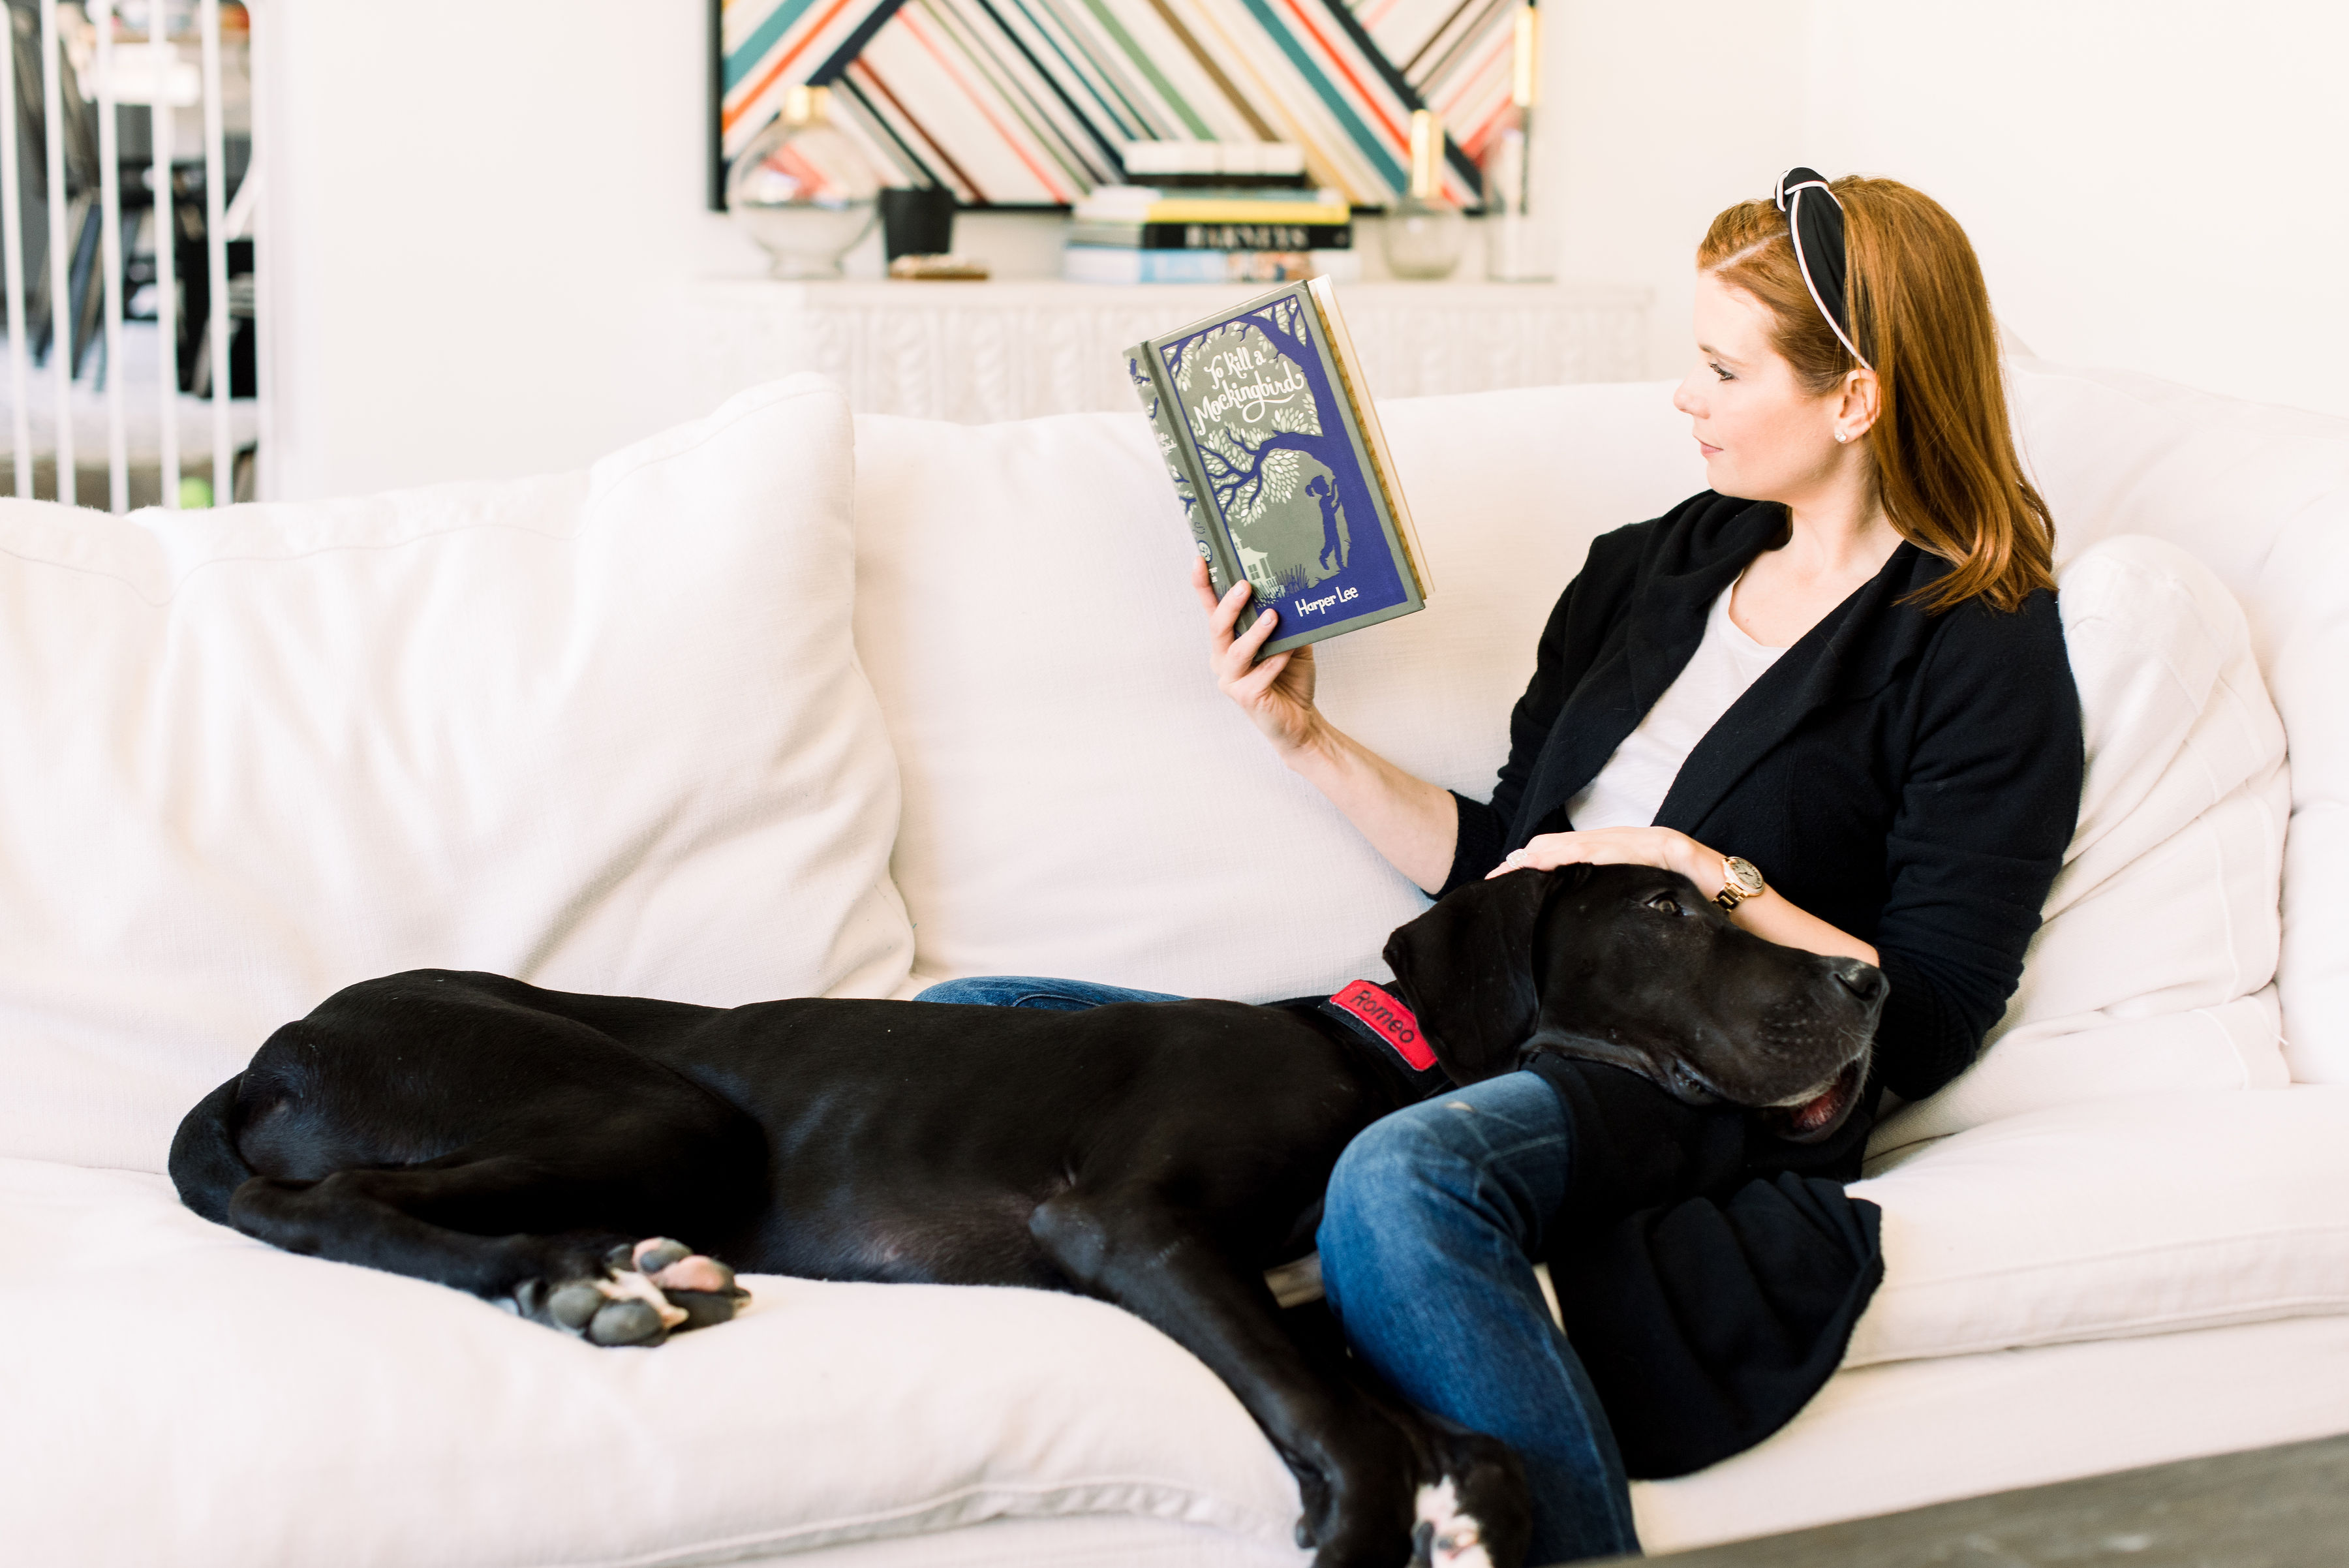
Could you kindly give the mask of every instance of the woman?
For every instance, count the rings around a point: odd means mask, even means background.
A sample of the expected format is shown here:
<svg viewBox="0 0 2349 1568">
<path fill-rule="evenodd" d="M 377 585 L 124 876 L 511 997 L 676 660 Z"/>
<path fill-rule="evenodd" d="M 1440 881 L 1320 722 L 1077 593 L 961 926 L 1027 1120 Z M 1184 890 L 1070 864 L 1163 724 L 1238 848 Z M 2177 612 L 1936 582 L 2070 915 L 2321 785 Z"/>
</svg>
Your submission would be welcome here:
<svg viewBox="0 0 2349 1568">
<path fill-rule="evenodd" d="M 2053 598 L 2052 524 L 2013 450 L 1988 296 L 1967 239 L 1944 210 L 1908 186 L 1793 170 L 1770 200 L 1739 203 L 1716 218 L 1698 251 L 1697 361 L 1674 395 L 1702 451 L 1711 488 L 1657 519 L 1601 536 L 1550 616 L 1491 802 L 1474 802 L 1410 775 L 1332 727 L 1314 705 L 1311 649 L 1257 660 L 1277 617 L 1232 635 L 1247 584 L 1216 602 L 1197 569 L 1218 681 L 1292 769 L 1316 784 L 1397 868 L 1432 894 L 1521 868 L 1628 861 L 1677 870 L 1764 939 L 1878 965 L 1890 982 L 1864 1102 L 1834 1135 L 1812 1145 L 1781 1141 L 1731 1107 L 1692 1108 L 1626 1072 L 1554 1057 L 1389 1116 L 1357 1137 L 1333 1175 L 1319 1239 L 1325 1284 L 1356 1351 L 1414 1402 L 1516 1447 L 1534 1492 L 1536 1563 L 1636 1550 L 1623 1466 L 1582 1364 L 1550 1318 L 1531 1268 L 1555 1233 L 1787 1169 L 1851 1178 L 1884 1092 L 1918 1099 L 1962 1072 L 2004 1006 L 2075 819 L 2082 767 L 2080 718 Z M 1072 1006 L 1133 993 L 1027 981 L 968 982 L 935 997 Z"/>
</svg>

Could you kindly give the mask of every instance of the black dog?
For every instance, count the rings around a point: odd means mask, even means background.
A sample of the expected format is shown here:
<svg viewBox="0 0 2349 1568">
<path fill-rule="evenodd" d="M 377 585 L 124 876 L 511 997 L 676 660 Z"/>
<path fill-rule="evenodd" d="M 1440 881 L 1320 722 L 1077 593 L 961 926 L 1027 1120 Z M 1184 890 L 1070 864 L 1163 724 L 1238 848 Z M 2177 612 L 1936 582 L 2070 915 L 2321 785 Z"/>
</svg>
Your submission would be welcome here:
<svg viewBox="0 0 2349 1568">
<path fill-rule="evenodd" d="M 681 1234 L 745 1269 L 824 1279 L 1009 1284 L 1083 1292 L 1123 1305 L 1195 1353 L 1233 1389 L 1298 1477 L 1306 1509 L 1299 1532 L 1321 1565 L 1517 1562 L 1528 1532 L 1520 1473 L 1506 1448 L 1416 1413 L 1286 1329 L 1263 1272 L 1309 1252 L 1329 1173 L 1350 1139 L 1371 1121 L 1434 1090 L 1504 1072 L 1539 1048 L 1631 1066 L 1681 1097 L 1766 1107 L 1791 1137 L 1825 1137 L 1856 1102 L 1884 984 L 1872 968 L 1774 945 L 1738 929 L 1682 877 L 1642 867 L 1516 873 L 1460 891 L 1393 934 L 1384 954 L 1443 1070 L 1415 1073 L 1390 1045 L 1414 1050 L 1413 1024 L 1386 1022 L 1382 1044 L 1330 1006 L 1192 1001 L 1061 1012 L 830 1000 L 781 1001 L 731 1009 L 551 992 L 494 976 L 424 971 L 354 985 L 271 1036 L 248 1068 L 191 1110 L 175 1138 L 169 1168 L 191 1209 L 277 1246 L 448 1283 L 602 1343 L 636 1343 L 730 1315 L 737 1293 L 725 1267 L 657 1238 Z"/>
</svg>

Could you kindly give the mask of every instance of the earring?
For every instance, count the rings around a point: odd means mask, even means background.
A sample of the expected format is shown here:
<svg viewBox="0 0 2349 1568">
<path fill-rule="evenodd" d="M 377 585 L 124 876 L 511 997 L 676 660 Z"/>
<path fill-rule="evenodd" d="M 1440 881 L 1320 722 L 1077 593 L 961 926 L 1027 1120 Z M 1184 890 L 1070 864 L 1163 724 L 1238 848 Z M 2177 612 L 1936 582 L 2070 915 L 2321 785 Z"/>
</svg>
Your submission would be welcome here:
<svg viewBox="0 0 2349 1568">
<path fill-rule="evenodd" d="M 1835 438 L 1838 443 L 1846 443 L 1849 438 L 1847 432 L 1842 431 L 1837 431 Z"/>
</svg>

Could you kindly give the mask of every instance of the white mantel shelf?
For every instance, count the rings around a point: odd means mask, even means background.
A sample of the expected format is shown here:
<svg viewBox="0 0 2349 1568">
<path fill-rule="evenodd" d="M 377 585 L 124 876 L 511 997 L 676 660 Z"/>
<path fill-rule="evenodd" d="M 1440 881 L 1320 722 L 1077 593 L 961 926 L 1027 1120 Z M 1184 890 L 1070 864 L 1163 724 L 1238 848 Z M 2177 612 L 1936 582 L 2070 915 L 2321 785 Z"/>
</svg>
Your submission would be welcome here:
<svg viewBox="0 0 2349 1568">
<path fill-rule="evenodd" d="M 1135 406 L 1119 351 L 1147 336 L 1161 335 L 1261 291 L 1265 286 L 1097 286 L 1045 281 L 916 282 L 722 279 L 695 285 L 688 311 L 700 359 L 730 388 L 809 369 L 840 379 L 856 410 L 978 422 L 1079 411 L 1127 410 Z M 1548 284 L 1368 282 L 1340 286 L 1339 296 L 1375 396 L 1385 399 L 1577 381 L 1634 379 L 1642 376 L 1647 292 L 1637 288 Z"/>
</svg>

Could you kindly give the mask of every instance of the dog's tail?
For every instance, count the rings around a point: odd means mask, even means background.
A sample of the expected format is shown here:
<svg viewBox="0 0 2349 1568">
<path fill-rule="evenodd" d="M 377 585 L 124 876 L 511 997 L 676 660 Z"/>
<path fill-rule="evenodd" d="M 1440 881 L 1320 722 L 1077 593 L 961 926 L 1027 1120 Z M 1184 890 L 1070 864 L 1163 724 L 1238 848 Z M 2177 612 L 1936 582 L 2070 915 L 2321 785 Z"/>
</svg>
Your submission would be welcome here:
<svg viewBox="0 0 2349 1568">
<path fill-rule="evenodd" d="M 185 1206 L 215 1223 L 227 1224 L 230 1198 L 239 1186 L 256 1174 L 247 1164 L 236 1145 L 234 1121 L 243 1074 L 237 1075 L 208 1095 L 181 1121 L 170 1149 L 168 1170 Z"/>
</svg>

